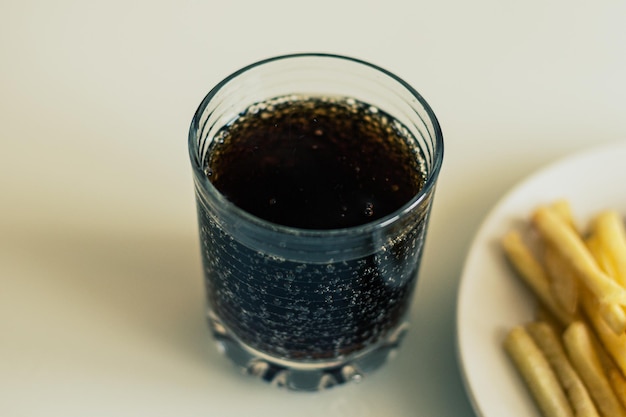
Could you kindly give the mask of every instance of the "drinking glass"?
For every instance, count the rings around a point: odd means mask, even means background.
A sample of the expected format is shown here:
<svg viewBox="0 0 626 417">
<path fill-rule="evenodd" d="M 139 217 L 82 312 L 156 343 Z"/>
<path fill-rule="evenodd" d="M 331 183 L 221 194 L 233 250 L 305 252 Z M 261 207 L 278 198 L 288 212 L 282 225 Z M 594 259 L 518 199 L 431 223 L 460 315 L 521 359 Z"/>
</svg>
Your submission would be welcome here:
<svg viewBox="0 0 626 417">
<path fill-rule="evenodd" d="M 443 136 L 434 112 L 418 92 L 397 76 L 375 65 L 350 57 L 312 53 L 274 57 L 252 64 L 230 75 L 214 87 L 202 101 L 191 123 L 188 146 L 193 172 L 201 249 L 206 287 L 208 323 L 220 350 L 245 372 L 277 385 L 296 390 L 319 390 L 362 378 L 380 366 L 398 346 L 408 327 L 407 317 L 415 287 L 437 180 L 443 157 Z M 243 115 L 254 113 L 253 107 L 280 97 L 302 97 L 338 97 L 362 103 L 393 118 L 393 125 L 409 141 L 413 162 L 423 176 L 422 188 L 400 208 L 381 218 L 350 227 L 323 229 L 312 229 L 289 226 L 263 219 L 237 206 L 218 190 L 211 180 L 210 156 L 223 139 L 223 130 Z"/>
</svg>

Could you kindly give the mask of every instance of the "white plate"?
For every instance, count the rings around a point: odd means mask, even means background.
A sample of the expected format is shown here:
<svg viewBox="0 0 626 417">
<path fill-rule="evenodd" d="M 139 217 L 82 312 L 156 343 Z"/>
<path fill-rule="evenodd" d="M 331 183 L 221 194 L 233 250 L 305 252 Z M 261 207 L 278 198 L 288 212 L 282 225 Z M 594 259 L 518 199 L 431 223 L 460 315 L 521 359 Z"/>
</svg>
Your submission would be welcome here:
<svg viewBox="0 0 626 417">
<path fill-rule="evenodd" d="M 506 263 L 499 245 L 499 238 L 517 222 L 527 220 L 530 212 L 538 205 L 560 198 L 569 198 L 576 218 L 583 224 L 595 213 L 602 209 L 613 208 L 626 215 L 626 142 L 620 142 L 574 155 L 557 162 L 531 176 L 515 187 L 492 209 L 475 237 L 464 266 L 458 295 L 457 316 L 457 350 L 465 385 L 471 401 L 477 414 L 482 417 L 527 417 L 540 415 L 529 394 L 502 349 L 502 342 L 505 332 L 513 326 L 532 319 L 534 299 L 513 274 Z"/>
</svg>

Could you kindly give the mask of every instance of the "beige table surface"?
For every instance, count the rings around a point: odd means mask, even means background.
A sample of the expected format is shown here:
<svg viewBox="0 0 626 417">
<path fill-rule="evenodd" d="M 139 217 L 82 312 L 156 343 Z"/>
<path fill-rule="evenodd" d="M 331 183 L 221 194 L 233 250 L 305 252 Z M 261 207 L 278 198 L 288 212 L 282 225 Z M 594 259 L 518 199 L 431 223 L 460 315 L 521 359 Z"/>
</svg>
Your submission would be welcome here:
<svg viewBox="0 0 626 417">
<path fill-rule="evenodd" d="M 474 416 L 462 383 L 455 353 L 455 302 L 463 261 L 478 225 L 496 201 L 520 179 L 563 155 L 626 137 L 626 3 L 622 1 L 397 1 L 289 1 L 113 0 L 79 1 L 8 0 L 0 3 L 0 415 L 9 417 L 162 416 Z M 215 83 L 239 67 L 273 55 L 306 51 L 334 52 L 369 60 L 400 75 L 422 93 L 437 113 L 445 134 L 445 157 L 419 283 L 411 314 L 413 325 L 398 356 L 383 369 L 359 383 L 312 395 L 281 391 L 239 374 L 214 349 L 203 319 L 203 292 L 191 176 L 185 139 L 191 117 L 201 99 Z"/>
</svg>

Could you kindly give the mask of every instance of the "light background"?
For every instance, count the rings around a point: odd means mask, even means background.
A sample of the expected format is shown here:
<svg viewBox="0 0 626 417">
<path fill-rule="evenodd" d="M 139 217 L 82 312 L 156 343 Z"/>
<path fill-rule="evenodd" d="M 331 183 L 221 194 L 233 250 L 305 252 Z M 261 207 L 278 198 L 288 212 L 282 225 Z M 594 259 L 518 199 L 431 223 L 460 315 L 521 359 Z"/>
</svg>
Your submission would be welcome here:
<svg viewBox="0 0 626 417">
<path fill-rule="evenodd" d="M 455 298 L 463 261 L 474 233 L 489 209 L 512 185 L 536 169 L 564 155 L 607 142 L 626 140 L 626 2 L 615 0 L 583 1 L 338 1 L 163 1 L 82 1 L 4 0 L 0 5 L 0 414 L 4 416 L 268 416 L 272 415 L 329 416 L 474 416 L 461 382 L 455 355 Z M 203 293 L 191 175 L 185 140 L 193 112 L 210 87 L 239 67 L 272 55 L 307 51 L 341 53 L 370 61 L 394 72 L 414 86 L 434 108 L 445 134 L 445 157 L 412 316 L 413 326 L 397 358 L 361 383 L 318 394 L 296 394 L 278 390 L 236 373 L 212 346 L 203 318 Z"/>
</svg>

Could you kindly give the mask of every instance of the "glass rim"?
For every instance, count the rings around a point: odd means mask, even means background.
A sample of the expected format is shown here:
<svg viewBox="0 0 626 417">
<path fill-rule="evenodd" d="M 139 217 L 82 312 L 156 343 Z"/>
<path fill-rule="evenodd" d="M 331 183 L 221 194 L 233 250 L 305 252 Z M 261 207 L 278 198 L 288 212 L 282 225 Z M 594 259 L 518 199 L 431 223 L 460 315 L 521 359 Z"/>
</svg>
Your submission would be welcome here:
<svg viewBox="0 0 626 417">
<path fill-rule="evenodd" d="M 314 52 L 310 53 L 297 53 L 280 55 L 260 60 L 245 66 L 227 76 L 215 85 L 204 97 L 193 116 L 188 136 L 188 149 L 193 169 L 195 183 L 214 198 L 216 202 L 229 211 L 232 215 L 241 219 L 264 230 L 287 235 L 306 237 L 336 237 L 366 233 L 372 231 L 382 229 L 393 224 L 418 207 L 434 188 L 442 165 L 444 148 L 443 135 L 440 125 L 431 107 L 416 89 L 397 75 L 379 66 L 360 59 L 338 54 Z M 344 228 L 318 229 L 301 228 L 284 225 L 266 220 L 251 213 L 239 207 L 230 201 L 215 187 L 204 173 L 201 159 L 198 154 L 199 146 L 197 134 L 200 127 L 200 120 L 209 102 L 229 83 L 241 75 L 261 66 L 275 62 L 285 60 L 301 59 L 302 58 L 317 58 L 347 61 L 372 69 L 384 75 L 404 88 L 423 108 L 433 126 L 434 135 L 432 142 L 434 146 L 433 163 L 428 171 L 423 187 L 405 204 L 390 214 L 369 222 Z"/>
</svg>

